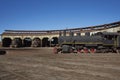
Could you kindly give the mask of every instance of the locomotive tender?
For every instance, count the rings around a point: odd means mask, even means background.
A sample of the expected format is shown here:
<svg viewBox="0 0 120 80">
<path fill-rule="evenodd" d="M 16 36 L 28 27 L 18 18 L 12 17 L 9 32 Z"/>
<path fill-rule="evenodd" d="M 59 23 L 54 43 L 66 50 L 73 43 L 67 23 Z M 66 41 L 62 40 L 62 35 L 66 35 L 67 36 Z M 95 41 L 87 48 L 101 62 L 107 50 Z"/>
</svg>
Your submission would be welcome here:
<svg viewBox="0 0 120 80">
<path fill-rule="evenodd" d="M 91 36 L 89 32 L 88 32 L 84 35 L 86 36 L 81 36 L 79 32 L 79 34 L 76 35 L 78 36 L 74 36 L 74 33 L 70 31 L 70 35 L 68 36 L 66 36 L 66 31 L 64 31 L 63 34 L 63 36 L 61 32 L 60 32 L 58 40 L 58 42 L 61 47 L 59 49 L 58 47 L 58 52 L 61 51 L 59 52 L 66 53 L 76 52 L 85 53 L 98 53 L 113 52 L 117 52 L 117 54 L 120 50 L 120 34 L 116 32 L 112 33 L 114 32 L 99 32 L 92 35 Z"/>
</svg>

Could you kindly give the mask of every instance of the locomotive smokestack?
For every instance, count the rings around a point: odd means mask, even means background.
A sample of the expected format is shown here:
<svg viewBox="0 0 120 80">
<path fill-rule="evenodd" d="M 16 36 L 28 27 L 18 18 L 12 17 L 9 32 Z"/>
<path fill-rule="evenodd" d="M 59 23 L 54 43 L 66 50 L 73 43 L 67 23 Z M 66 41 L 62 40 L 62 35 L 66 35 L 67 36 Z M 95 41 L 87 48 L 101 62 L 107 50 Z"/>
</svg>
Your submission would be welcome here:
<svg viewBox="0 0 120 80">
<path fill-rule="evenodd" d="M 59 32 L 59 36 L 62 36 L 62 34 L 60 30 Z"/>
<path fill-rule="evenodd" d="M 66 36 L 66 30 L 63 31 L 63 36 Z"/>
<path fill-rule="evenodd" d="M 71 36 L 74 36 L 74 32 L 71 32 Z"/>
<path fill-rule="evenodd" d="M 74 36 L 74 32 L 70 31 L 69 36 L 73 36 L 72 37 Z"/>
</svg>

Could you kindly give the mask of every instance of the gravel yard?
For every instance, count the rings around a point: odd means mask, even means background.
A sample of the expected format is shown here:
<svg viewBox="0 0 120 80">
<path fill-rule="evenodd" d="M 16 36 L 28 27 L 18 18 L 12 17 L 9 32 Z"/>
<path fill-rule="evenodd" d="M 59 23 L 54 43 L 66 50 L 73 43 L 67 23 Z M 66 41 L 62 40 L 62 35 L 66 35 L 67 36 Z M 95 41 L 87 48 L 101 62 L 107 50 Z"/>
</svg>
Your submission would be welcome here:
<svg viewBox="0 0 120 80">
<path fill-rule="evenodd" d="M 88 54 L 75 54 L 77 53 L 69 54 L 53 54 L 52 49 L 50 48 L 39 48 L 35 49 L 7 49 L 7 54 L 3 55 L 0 55 L 0 80 L 120 80 L 120 54 L 110 53 L 102 54 L 104 53 Z"/>
</svg>

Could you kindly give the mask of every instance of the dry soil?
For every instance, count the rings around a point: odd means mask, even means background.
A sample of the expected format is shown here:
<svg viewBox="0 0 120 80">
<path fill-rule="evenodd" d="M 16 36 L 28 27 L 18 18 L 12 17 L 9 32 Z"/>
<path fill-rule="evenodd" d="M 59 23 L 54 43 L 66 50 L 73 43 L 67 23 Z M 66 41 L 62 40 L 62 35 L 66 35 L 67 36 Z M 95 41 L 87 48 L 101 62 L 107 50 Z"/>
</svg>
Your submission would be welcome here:
<svg viewBox="0 0 120 80">
<path fill-rule="evenodd" d="M 53 49 L 51 48 L 39 48 L 35 49 L 8 49 L 6 50 L 7 54 L 3 55 L 0 55 L 0 80 L 120 80 L 120 54 L 111 53 L 107 53 L 103 54 L 104 53 L 88 54 L 77 54 L 73 53 L 69 54 L 53 54 Z"/>
</svg>

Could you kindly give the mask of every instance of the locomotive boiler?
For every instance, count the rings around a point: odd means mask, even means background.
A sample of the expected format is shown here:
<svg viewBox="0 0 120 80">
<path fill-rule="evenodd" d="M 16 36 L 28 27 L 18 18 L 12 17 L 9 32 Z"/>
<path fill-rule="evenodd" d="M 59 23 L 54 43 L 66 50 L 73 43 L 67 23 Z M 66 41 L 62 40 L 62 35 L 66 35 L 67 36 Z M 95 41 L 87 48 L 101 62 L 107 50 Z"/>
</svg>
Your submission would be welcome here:
<svg viewBox="0 0 120 80">
<path fill-rule="evenodd" d="M 103 52 L 101 53 L 112 52 L 119 52 L 120 50 L 120 34 L 116 32 L 117 33 L 113 32 L 99 32 L 92 35 L 91 36 L 89 32 L 85 33 L 85 36 L 81 36 L 79 32 L 75 37 L 74 35 L 73 31 L 72 33 L 71 31 L 69 36 L 66 36 L 66 30 L 65 32 L 64 30 L 63 35 L 62 35 L 61 31 L 58 39 L 58 42 L 60 46 L 61 47 L 57 50 L 63 53 L 79 52 L 82 53 L 95 53 L 95 52 L 99 53 Z"/>
</svg>

